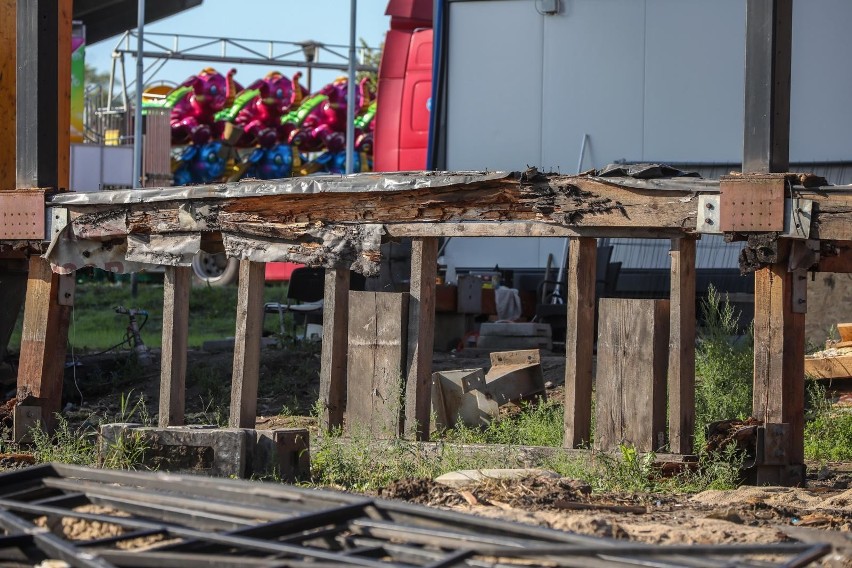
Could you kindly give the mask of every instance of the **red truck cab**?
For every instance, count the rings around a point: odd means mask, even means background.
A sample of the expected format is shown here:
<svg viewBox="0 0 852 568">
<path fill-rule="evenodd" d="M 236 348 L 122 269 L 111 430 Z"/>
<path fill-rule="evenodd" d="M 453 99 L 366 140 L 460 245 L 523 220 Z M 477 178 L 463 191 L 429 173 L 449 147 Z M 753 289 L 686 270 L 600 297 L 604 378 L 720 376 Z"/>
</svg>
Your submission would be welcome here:
<svg viewBox="0 0 852 568">
<path fill-rule="evenodd" d="M 391 28 L 387 34 L 379 72 L 375 129 L 374 171 L 395 171 L 422 170 L 426 168 L 429 132 L 433 49 L 432 16 L 433 0 L 390 0 L 386 12 L 391 18 Z"/>
</svg>

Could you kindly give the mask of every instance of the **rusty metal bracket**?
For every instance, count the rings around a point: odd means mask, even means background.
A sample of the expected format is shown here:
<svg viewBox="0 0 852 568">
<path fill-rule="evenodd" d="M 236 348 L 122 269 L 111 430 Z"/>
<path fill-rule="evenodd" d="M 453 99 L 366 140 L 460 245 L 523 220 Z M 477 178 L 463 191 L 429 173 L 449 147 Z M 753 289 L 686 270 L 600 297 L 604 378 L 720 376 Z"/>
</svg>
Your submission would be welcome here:
<svg viewBox="0 0 852 568">
<path fill-rule="evenodd" d="M 756 465 L 789 465 L 789 447 L 791 426 L 787 423 L 768 423 L 758 428 L 756 444 Z"/>
<path fill-rule="evenodd" d="M 810 235 L 811 220 L 813 204 L 812 200 L 794 197 L 785 200 L 784 230 L 783 235 L 790 238 L 797 239 L 808 239 Z"/>
<path fill-rule="evenodd" d="M 23 189 L 21 190 L 12 190 L 0 191 L 0 239 L 11 240 L 43 240 L 45 236 L 45 191 L 41 189 Z"/>
<path fill-rule="evenodd" d="M 74 272 L 69 274 L 59 275 L 58 279 L 57 304 L 64 306 L 74 306 L 74 303 L 76 284 Z"/>
<path fill-rule="evenodd" d="M 40 406 L 28 404 L 19 404 L 14 408 L 13 415 L 13 438 L 16 443 L 30 443 L 33 441 L 32 434 L 32 430 L 37 427 L 42 421 L 42 409 Z"/>
<path fill-rule="evenodd" d="M 784 232 L 786 178 L 784 174 L 770 175 L 756 176 L 727 176 L 720 179 L 720 227 L 723 232 Z"/>
</svg>

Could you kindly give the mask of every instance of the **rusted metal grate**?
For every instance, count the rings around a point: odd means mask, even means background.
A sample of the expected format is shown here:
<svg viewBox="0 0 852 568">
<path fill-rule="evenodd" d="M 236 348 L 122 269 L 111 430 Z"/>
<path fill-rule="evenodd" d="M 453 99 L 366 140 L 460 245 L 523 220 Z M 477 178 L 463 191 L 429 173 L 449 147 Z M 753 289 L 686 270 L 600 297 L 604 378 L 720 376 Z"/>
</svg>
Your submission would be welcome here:
<svg viewBox="0 0 852 568">
<path fill-rule="evenodd" d="M 788 543 L 765 545 L 660 546 L 605 539 L 348 494 L 299 488 L 281 484 L 182 475 L 102 470 L 56 464 L 47 464 L 0 475 L 0 545 L 0 557 L 31 565 L 54 558 L 76 567 L 136 566 L 141 567 L 291 567 L 364 566 L 377 568 L 423 566 L 429 567 L 546 565 L 551 566 L 664 566 L 668 567 L 777 566 L 804 566 L 828 553 L 829 545 Z M 84 523 L 98 528 L 101 534 L 88 534 L 74 528 Z M 768 554 L 779 564 L 767 563 Z"/>
</svg>

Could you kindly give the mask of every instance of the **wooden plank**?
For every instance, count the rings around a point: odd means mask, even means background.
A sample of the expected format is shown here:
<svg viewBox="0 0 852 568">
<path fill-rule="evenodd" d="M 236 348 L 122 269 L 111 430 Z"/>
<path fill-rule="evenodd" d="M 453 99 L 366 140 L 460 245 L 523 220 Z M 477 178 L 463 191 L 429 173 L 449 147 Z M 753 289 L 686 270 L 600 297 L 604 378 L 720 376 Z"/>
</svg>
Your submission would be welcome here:
<svg viewBox="0 0 852 568">
<path fill-rule="evenodd" d="M 833 357 L 805 358 L 804 369 L 805 373 L 808 377 L 816 379 L 843 379 L 852 378 L 852 354 L 846 354 Z"/>
<path fill-rule="evenodd" d="M 15 189 L 16 105 L 16 0 L 0 0 L 0 126 L 0 148 L 4 148 L 0 155 L 0 190 Z"/>
<path fill-rule="evenodd" d="M 49 263 L 39 256 L 31 256 L 29 266 L 17 384 L 17 399 L 22 400 L 28 396 L 38 398 L 47 429 L 51 430 L 55 424 L 55 414 L 61 409 L 61 402 L 71 305 L 60 305 L 58 296 L 60 288 L 60 278 L 64 278 L 72 288 L 74 281 L 73 275 L 62 277 L 52 272 Z M 72 297 L 63 299 L 63 304 L 73 304 L 73 289 L 62 285 L 63 290 L 68 290 Z"/>
<path fill-rule="evenodd" d="M 789 251 L 789 242 L 783 241 L 779 243 L 780 262 L 755 272 L 754 366 L 753 415 L 766 423 L 789 423 L 791 428 L 788 463 L 796 465 L 804 462 L 804 396 L 805 314 L 792 311 L 793 274 L 787 270 L 786 256 Z"/>
<path fill-rule="evenodd" d="M 347 427 L 350 432 L 361 433 L 366 432 L 377 438 L 398 437 L 402 431 L 402 384 L 407 346 L 407 333 L 409 301 L 408 294 L 369 292 L 350 292 L 349 309 L 349 349 L 347 369 Z"/>
<path fill-rule="evenodd" d="M 327 269 L 325 273 L 325 281 L 323 315 L 323 333 L 320 378 L 320 400 L 323 406 L 322 426 L 330 431 L 343 426 L 346 396 L 349 302 L 350 271 L 346 269 Z"/>
<path fill-rule="evenodd" d="M 164 275 L 163 323 L 162 338 L 159 418 L 158 422 L 160 427 L 184 425 L 185 399 L 185 385 L 187 361 L 189 321 L 189 297 L 191 285 L 192 268 L 167 266 Z"/>
<path fill-rule="evenodd" d="M 569 251 L 567 293 L 566 366 L 565 376 L 564 447 L 569 448 L 579 448 L 591 442 L 591 405 L 593 374 L 594 342 L 593 330 L 596 299 L 595 292 L 596 268 L 596 241 L 591 238 L 578 238 L 570 240 Z"/>
<path fill-rule="evenodd" d="M 665 444 L 666 401 L 665 394 L 669 336 L 669 301 L 604 298 L 600 302 L 599 331 L 596 388 L 596 418 L 595 441 L 596 449 L 605 451 L 616 450 L 623 444 L 631 445 L 643 452 L 660 450 Z"/>
<path fill-rule="evenodd" d="M 257 394 L 258 390 L 263 313 L 263 295 L 265 280 L 265 263 L 240 260 L 240 267 L 232 383 L 231 404 L 229 426 L 233 428 L 254 428 L 256 423 Z"/>
<path fill-rule="evenodd" d="M 669 442 L 669 449 L 672 453 L 689 454 L 693 453 L 693 439 L 695 423 L 695 398 L 696 276 L 695 272 L 696 250 L 696 242 L 694 238 L 685 237 L 671 240 L 670 328 L 668 372 Z"/>
<path fill-rule="evenodd" d="M 412 243 L 411 276 L 410 285 L 410 302 L 408 310 L 408 345 L 405 393 L 405 436 L 411 436 L 418 440 L 428 440 L 430 424 L 432 363 L 435 322 L 435 291 L 437 271 L 438 238 L 433 238 L 415 239 Z"/>
</svg>

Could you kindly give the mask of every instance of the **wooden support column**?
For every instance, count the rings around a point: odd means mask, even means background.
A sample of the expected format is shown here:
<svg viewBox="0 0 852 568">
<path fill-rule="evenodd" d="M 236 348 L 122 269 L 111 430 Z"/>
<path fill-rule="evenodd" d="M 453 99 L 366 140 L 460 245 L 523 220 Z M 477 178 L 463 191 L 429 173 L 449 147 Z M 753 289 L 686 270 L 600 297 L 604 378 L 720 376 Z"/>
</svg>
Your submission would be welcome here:
<svg viewBox="0 0 852 568">
<path fill-rule="evenodd" d="M 240 264 L 238 296 L 230 413 L 229 426 L 233 428 L 254 428 L 256 423 L 257 394 L 258 390 L 261 344 L 263 313 L 263 295 L 265 280 L 265 263 L 241 260 Z"/>
<path fill-rule="evenodd" d="M 35 397 L 42 409 L 42 415 L 46 429 L 51 430 L 55 424 L 55 413 L 60 411 L 69 323 L 73 300 L 74 276 L 60 276 L 52 272 L 49 262 L 38 256 L 30 257 L 17 384 L 17 399 L 22 400 L 29 396 Z M 59 293 L 71 295 L 60 303 Z M 61 278 L 68 287 L 60 284 Z"/>
<path fill-rule="evenodd" d="M 693 450 L 693 439 L 695 423 L 695 394 L 696 276 L 695 272 L 696 254 L 696 240 L 692 236 L 671 240 L 670 330 L 668 373 L 669 443 L 670 452 L 677 454 L 691 454 Z"/>
<path fill-rule="evenodd" d="M 790 425 L 790 432 L 786 464 L 799 465 L 804 463 L 804 396 L 805 314 L 793 311 L 793 285 L 794 273 L 789 271 L 786 259 L 790 243 L 782 240 L 779 244 L 779 258 L 784 259 L 776 264 L 758 270 L 755 274 L 754 368 L 753 412 L 755 417 L 767 423 L 785 423 Z M 777 479 L 777 483 L 788 484 L 782 479 Z"/>
<path fill-rule="evenodd" d="M 189 297 L 191 285 L 191 268 L 169 266 L 165 268 L 164 283 L 163 318 L 159 412 L 159 427 L 184 425 L 186 375 L 188 340 L 189 308 Z"/>
<path fill-rule="evenodd" d="M 597 252 L 595 238 L 571 238 L 569 252 L 567 290 L 566 369 L 565 373 L 564 436 L 564 448 L 579 448 L 591 441 L 591 404 L 593 376 L 595 295 L 596 261 Z"/>
<path fill-rule="evenodd" d="M 322 427 L 332 430 L 343 426 L 346 392 L 349 303 L 350 269 L 326 269 L 323 311 L 323 333 L 320 378 L 320 399 L 323 406 Z"/>
<path fill-rule="evenodd" d="M 66 99 L 70 88 L 71 33 L 72 0 L 29 0 L 15 2 L 15 34 L 16 72 L 14 76 L 16 121 L 15 128 L 15 187 L 19 189 L 40 188 L 59 191 L 67 190 L 69 184 L 70 112 Z M 17 388 L 18 398 L 35 397 L 41 407 L 46 429 L 51 430 L 55 423 L 54 414 L 60 410 L 68 331 L 73 295 L 74 277 L 61 277 L 52 273 L 49 263 L 40 257 L 30 258 Z M 7 25 L 8 5 L 2 22 Z"/>
<path fill-rule="evenodd" d="M 404 430 L 407 435 L 412 435 L 418 440 L 428 440 L 429 435 L 431 408 L 431 383 L 435 314 L 435 291 L 437 271 L 438 238 L 419 238 L 412 241 L 412 249 L 410 295 L 408 317 L 408 349 L 407 358 L 408 364 L 405 391 L 405 419 Z"/>
</svg>

